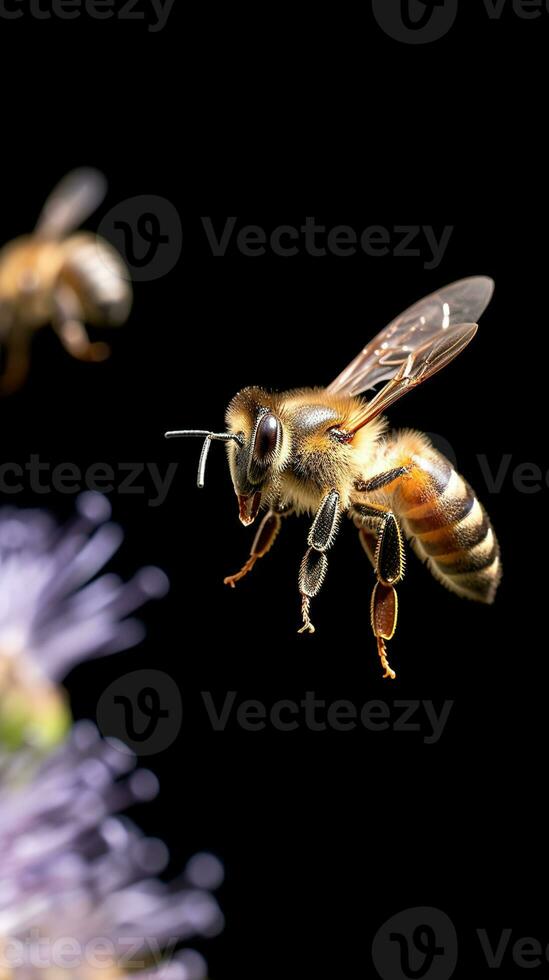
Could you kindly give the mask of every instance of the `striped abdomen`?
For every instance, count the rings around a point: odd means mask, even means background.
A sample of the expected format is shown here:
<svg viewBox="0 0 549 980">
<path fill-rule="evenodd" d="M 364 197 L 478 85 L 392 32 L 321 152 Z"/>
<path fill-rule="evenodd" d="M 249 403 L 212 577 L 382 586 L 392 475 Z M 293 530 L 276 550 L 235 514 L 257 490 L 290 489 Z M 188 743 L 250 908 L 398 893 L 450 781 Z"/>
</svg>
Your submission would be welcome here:
<svg viewBox="0 0 549 980">
<path fill-rule="evenodd" d="M 412 456 L 410 474 L 400 480 L 395 496 L 394 506 L 417 554 L 427 562 L 433 574 L 451 589 L 462 596 L 488 603 L 492 602 L 501 576 L 501 567 L 498 544 L 487 514 L 468 483 L 461 477 L 443 455 L 430 447 L 423 452 Z"/>
<path fill-rule="evenodd" d="M 70 237 L 65 244 L 66 257 L 60 273 L 60 278 L 74 289 L 83 307 L 85 319 L 92 324 L 118 325 L 124 322 L 129 314 L 132 300 L 132 293 L 129 274 L 120 255 L 109 243 L 98 237 L 85 233 Z"/>
</svg>

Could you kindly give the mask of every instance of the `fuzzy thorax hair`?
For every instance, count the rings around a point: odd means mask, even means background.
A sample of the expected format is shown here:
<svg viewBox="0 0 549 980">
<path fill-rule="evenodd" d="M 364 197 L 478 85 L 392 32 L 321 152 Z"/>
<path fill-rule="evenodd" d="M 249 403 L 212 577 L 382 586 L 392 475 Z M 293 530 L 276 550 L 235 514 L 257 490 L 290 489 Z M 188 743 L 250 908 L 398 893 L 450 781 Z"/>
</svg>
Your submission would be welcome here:
<svg viewBox="0 0 549 980">
<path fill-rule="evenodd" d="M 291 506 L 299 512 L 315 512 L 326 490 L 337 489 L 340 495 L 342 509 L 348 508 L 355 479 L 361 478 L 370 468 L 386 426 L 384 419 L 376 418 L 359 430 L 347 442 L 346 435 L 352 419 L 365 402 L 357 397 L 333 395 L 322 388 L 305 388 L 274 394 L 256 386 L 241 390 L 232 400 L 227 409 L 226 420 L 228 431 L 242 438 L 243 450 L 234 443 L 227 444 L 230 470 L 236 490 L 237 454 L 250 448 L 261 414 L 272 413 L 281 422 L 281 441 L 272 457 L 262 488 L 263 503 Z"/>
</svg>

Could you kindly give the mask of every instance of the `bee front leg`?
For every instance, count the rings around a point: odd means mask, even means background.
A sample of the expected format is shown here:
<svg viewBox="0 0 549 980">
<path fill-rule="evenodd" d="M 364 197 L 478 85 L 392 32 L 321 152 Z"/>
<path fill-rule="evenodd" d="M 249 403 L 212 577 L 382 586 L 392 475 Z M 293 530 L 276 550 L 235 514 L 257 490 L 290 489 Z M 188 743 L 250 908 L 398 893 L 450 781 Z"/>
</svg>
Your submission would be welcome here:
<svg viewBox="0 0 549 980">
<path fill-rule="evenodd" d="M 83 323 L 84 312 L 77 295 L 72 288 L 63 284 L 57 287 L 54 298 L 55 311 L 53 321 L 54 328 L 66 351 L 76 359 L 91 362 L 103 361 L 109 357 L 110 349 L 108 345 L 102 342 L 91 342 Z"/>
<path fill-rule="evenodd" d="M 237 582 L 247 575 L 253 568 L 257 560 L 265 556 L 272 546 L 280 530 L 283 516 L 288 516 L 292 511 L 271 509 L 264 517 L 259 527 L 253 542 L 249 557 L 240 571 L 228 576 L 224 579 L 224 584 L 234 588 Z"/>
<path fill-rule="evenodd" d="M 336 490 L 332 490 L 325 496 L 312 524 L 307 541 L 309 546 L 300 566 L 299 579 L 303 625 L 298 633 L 306 632 L 315 633 L 315 628 L 310 619 L 310 600 L 317 595 L 321 588 L 327 572 L 328 564 L 325 552 L 330 548 L 335 539 L 339 523 L 340 515 L 339 505 L 340 499 L 339 494 Z"/>
</svg>

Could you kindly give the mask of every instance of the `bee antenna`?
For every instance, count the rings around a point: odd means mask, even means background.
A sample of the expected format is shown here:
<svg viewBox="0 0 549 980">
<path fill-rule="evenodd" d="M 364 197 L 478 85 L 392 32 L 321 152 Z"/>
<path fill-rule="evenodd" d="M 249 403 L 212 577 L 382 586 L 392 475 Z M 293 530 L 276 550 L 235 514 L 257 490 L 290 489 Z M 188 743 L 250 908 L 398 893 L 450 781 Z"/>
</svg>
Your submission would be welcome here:
<svg viewBox="0 0 549 980">
<path fill-rule="evenodd" d="M 177 430 L 165 432 L 165 438 L 192 437 L 204 437 L 204 442 L 200 456 L 198 468 L 197 483 L 198 488 L 203 488 L 204 486 L 206 464 L 211 443 L 213 440 L 226 442 L 235 441 L 239 446 L 243 446 L 243 441 L 240 436 L 235 434 L 226 432 L 222 433 L 216 433 L 205 430 Z"/>
</svg>

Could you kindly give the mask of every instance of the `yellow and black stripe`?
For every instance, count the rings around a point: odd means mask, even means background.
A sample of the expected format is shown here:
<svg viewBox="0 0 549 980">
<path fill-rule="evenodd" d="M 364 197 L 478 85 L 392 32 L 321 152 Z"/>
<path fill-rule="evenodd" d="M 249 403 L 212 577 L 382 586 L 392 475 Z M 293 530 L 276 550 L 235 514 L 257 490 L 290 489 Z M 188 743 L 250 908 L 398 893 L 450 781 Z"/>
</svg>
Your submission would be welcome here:
<svg viewBox="0 0 549 980">
<path fill-rule="evenodd" d="M 430 447 L 425 452 L 413 455 L 410 460 L 410 468 L 406 476 L 400 480 L 394 494 L 394 507 L 417 554 L 427 562 L 433 574 L 450 589 L 463 596 L 486 603 L 492 603 L 501 577 L 499 545 L 487 514 L 468 483 L 462 478 L 443 455 Z"/>
</svg>

